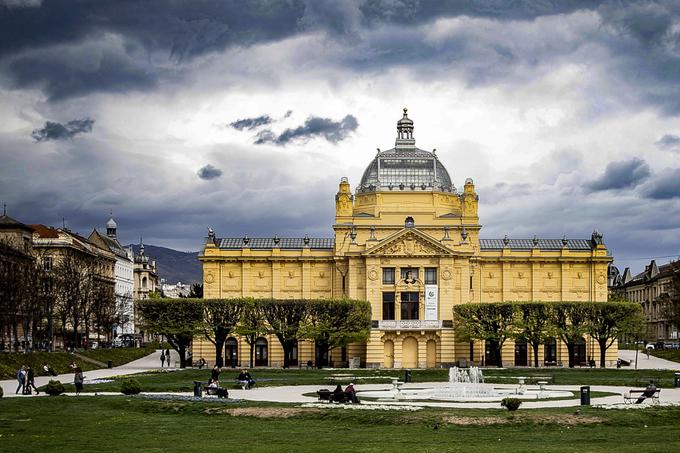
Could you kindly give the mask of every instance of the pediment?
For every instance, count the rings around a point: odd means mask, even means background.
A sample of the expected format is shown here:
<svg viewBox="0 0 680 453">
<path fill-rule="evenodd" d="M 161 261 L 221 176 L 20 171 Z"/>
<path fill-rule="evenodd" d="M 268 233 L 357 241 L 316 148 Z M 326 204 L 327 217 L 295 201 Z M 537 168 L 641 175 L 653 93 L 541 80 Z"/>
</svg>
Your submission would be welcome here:
<svg viewBox="0 0 680 453">
<path fill-rule="evenodd" d="M 429 235 L 421 232 L 414 228 L 406 228 L 384 239 L 368 250 L 363 254 L 368 255 L 405 256 L 428 256 L 451 255 L 451 251 Z"/>
</svg>

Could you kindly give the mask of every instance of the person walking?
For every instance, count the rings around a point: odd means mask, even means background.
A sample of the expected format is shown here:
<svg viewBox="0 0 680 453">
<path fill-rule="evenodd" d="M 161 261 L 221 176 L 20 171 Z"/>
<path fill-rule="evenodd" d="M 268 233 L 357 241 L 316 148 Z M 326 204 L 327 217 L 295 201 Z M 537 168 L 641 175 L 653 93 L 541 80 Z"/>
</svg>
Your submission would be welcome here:
<svg viewBox="0 0 680 453">
<path fill-rule="evenodd" d="M 27 369 L 26 384 L 25 390 L 27 390 L 26 394 L 32 394 L 32 390 L 35 390 L 36 394 L 36 395 L 40 393 L 39 392 L 35 385 L 35 377 L 33 369 L 29 366 Z"/>
<path fill-rule="evenodd" d="M 166 358 L 168 366 L 169 368 L 171 365 L 171 355 L 169 347 L 166 351 Z"/>
<path fill-rule="evenodd" d="M 165 354 L 165 350 L 160 350 L 162 351 L 161 354 L 160 358 L 161 364 L 161 368 L 163 368 L 165 361 L 166 357 Z"/>
<path fill-rule="evenodd" d="M 80 367 L 76 367 L 74 371 L 75 372 L 74 379 L 74 383 L 76 390 L 76 395 L 78 396 L 83 389 L 84 376 L 83 373 L 82 369 Z"/>
<path fill-rule="evenodd" d="M 23 394 L 25 379 L 26 374 L 25 367 L 26 366 L 22 366 L 17 372 L 16 377 L 18 384 L 15 394 L 18 394 L 20 390 Z"/>
</svg>

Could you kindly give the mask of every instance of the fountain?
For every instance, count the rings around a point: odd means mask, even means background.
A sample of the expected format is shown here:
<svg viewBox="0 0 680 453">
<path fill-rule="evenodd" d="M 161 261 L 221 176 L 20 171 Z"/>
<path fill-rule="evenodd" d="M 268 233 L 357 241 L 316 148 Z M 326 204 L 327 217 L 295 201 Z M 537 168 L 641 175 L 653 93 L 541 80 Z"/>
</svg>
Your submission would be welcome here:
<svg viewBox="0 0 680 453">
<path fill-rule="evenodd" d="M 385 400 L 428 400 L 466 402 L 479 401 L 498 401 L 509 396 L 525 399 L 539 399 L 574 396 L 572 392 L 541 389 L 526 389 L 522 382 L 517 386 L 497 388 L 490 384 L 485 384 L 482 370 L 478 367 L 471 367 L 467 369 L 455 367 L 449 368 L 449 380 L 445 385 L 428 387 L 406 387 L 403 382 L 394 381 L 392 389 L 373 391 L 361 391 L 360 396 Z"/>
</svg>

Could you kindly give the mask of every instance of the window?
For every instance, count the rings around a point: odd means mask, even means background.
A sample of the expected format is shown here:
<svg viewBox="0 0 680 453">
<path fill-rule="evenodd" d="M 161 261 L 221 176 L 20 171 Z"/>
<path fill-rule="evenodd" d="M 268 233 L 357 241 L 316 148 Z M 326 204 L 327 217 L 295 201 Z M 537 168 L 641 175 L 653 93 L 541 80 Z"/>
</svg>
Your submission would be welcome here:
<svg viewBox="0 0 680 453">
<path fill-rule="evenodd" d="M 383 268 L 383 284 L 395 284 L 395 269 L 393 268 Z"/>
<path fill-rule="evenodd" d="M 437 268 L 425 268 L 425 284 L 437 284 Z"/>
<path fill-rule="evenodd" d="M 557 343 L 554 337 L 553 339 L 549 339 L 545 341 L 544 348 L 544 364 L 549 365 L 557 365 Z"/>
<path fill-rule="evenodd" d="M 419 292 L 401 292 L 401 320 L 419 320 Z"/>
<path fill-rule="evenodd" d="M 395 320 L 395 292 L 383 292 L 383 308 L 382 315 L 383 313 L 382 320 Z"/>
<path fill-rule="evenodd" d="M 408 267 L 406 268 L 402 268 L 400 269 L 400 273 L 401 279 L 405 281 L 407 283 L 415 283 L 415 280 L 419 278 L 419 268 L 412 268 Z"/>
<path fill-rule="evenodd" d="M 43 256 L 43 264 L 44 270 L 46 270 L 48 271 L 53 269 L 53 257 L 49 256 L 45 256 L 44 258 Z"/>
</svg>

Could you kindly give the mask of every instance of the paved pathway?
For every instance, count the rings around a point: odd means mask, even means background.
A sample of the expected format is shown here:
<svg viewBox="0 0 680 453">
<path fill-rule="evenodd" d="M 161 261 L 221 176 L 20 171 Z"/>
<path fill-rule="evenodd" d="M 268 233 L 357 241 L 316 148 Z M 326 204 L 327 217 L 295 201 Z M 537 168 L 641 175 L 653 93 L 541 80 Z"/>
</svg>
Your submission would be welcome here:
<svg viewBox="0 0 680 453">
<path fill-rule="evenodd" d="M 160 357 L 161 349 L 147 356 L 142 358 L 117 367 L 92 370 L 84 372 L 86 380 L 99 379 L 115 376 L 137 373 L 155 369 L 160 369 Z M 69 383 L 73 383 L 74 373 L 68 373 L 59 375 L 55 377 L 47 376 L 36 376 L 35 382 L 36 388 L 46 384 L 52 379 L 57 380 L 65 384 Z M 15 395 L 18 383 L 16 379 L 0 381 L 1 386 L 5 397 L 23 396 L 25 395 Z M 178 363 L 179 359 L 177 351 L 171 350 L 172 364 Z M 75 362 L 80 362 L 76 357 Z M 43 370 L 35 370 L 40 373 Z"/>
<path fill-rule="evenodd" d="M 652 369 L 675 370 L 680 371 L 680 363 L 674 362 L 664 359 L 652 356 L 647 357 L 645 351 L 638 351 L 637 362 L 637 369 Z M 624 369 L 635 369 L 635 362 L 636 354 L 635 350 L 619 350 L 618 356 L 622 359 L 630 362 L 630 367 Z"/>
</svg>

